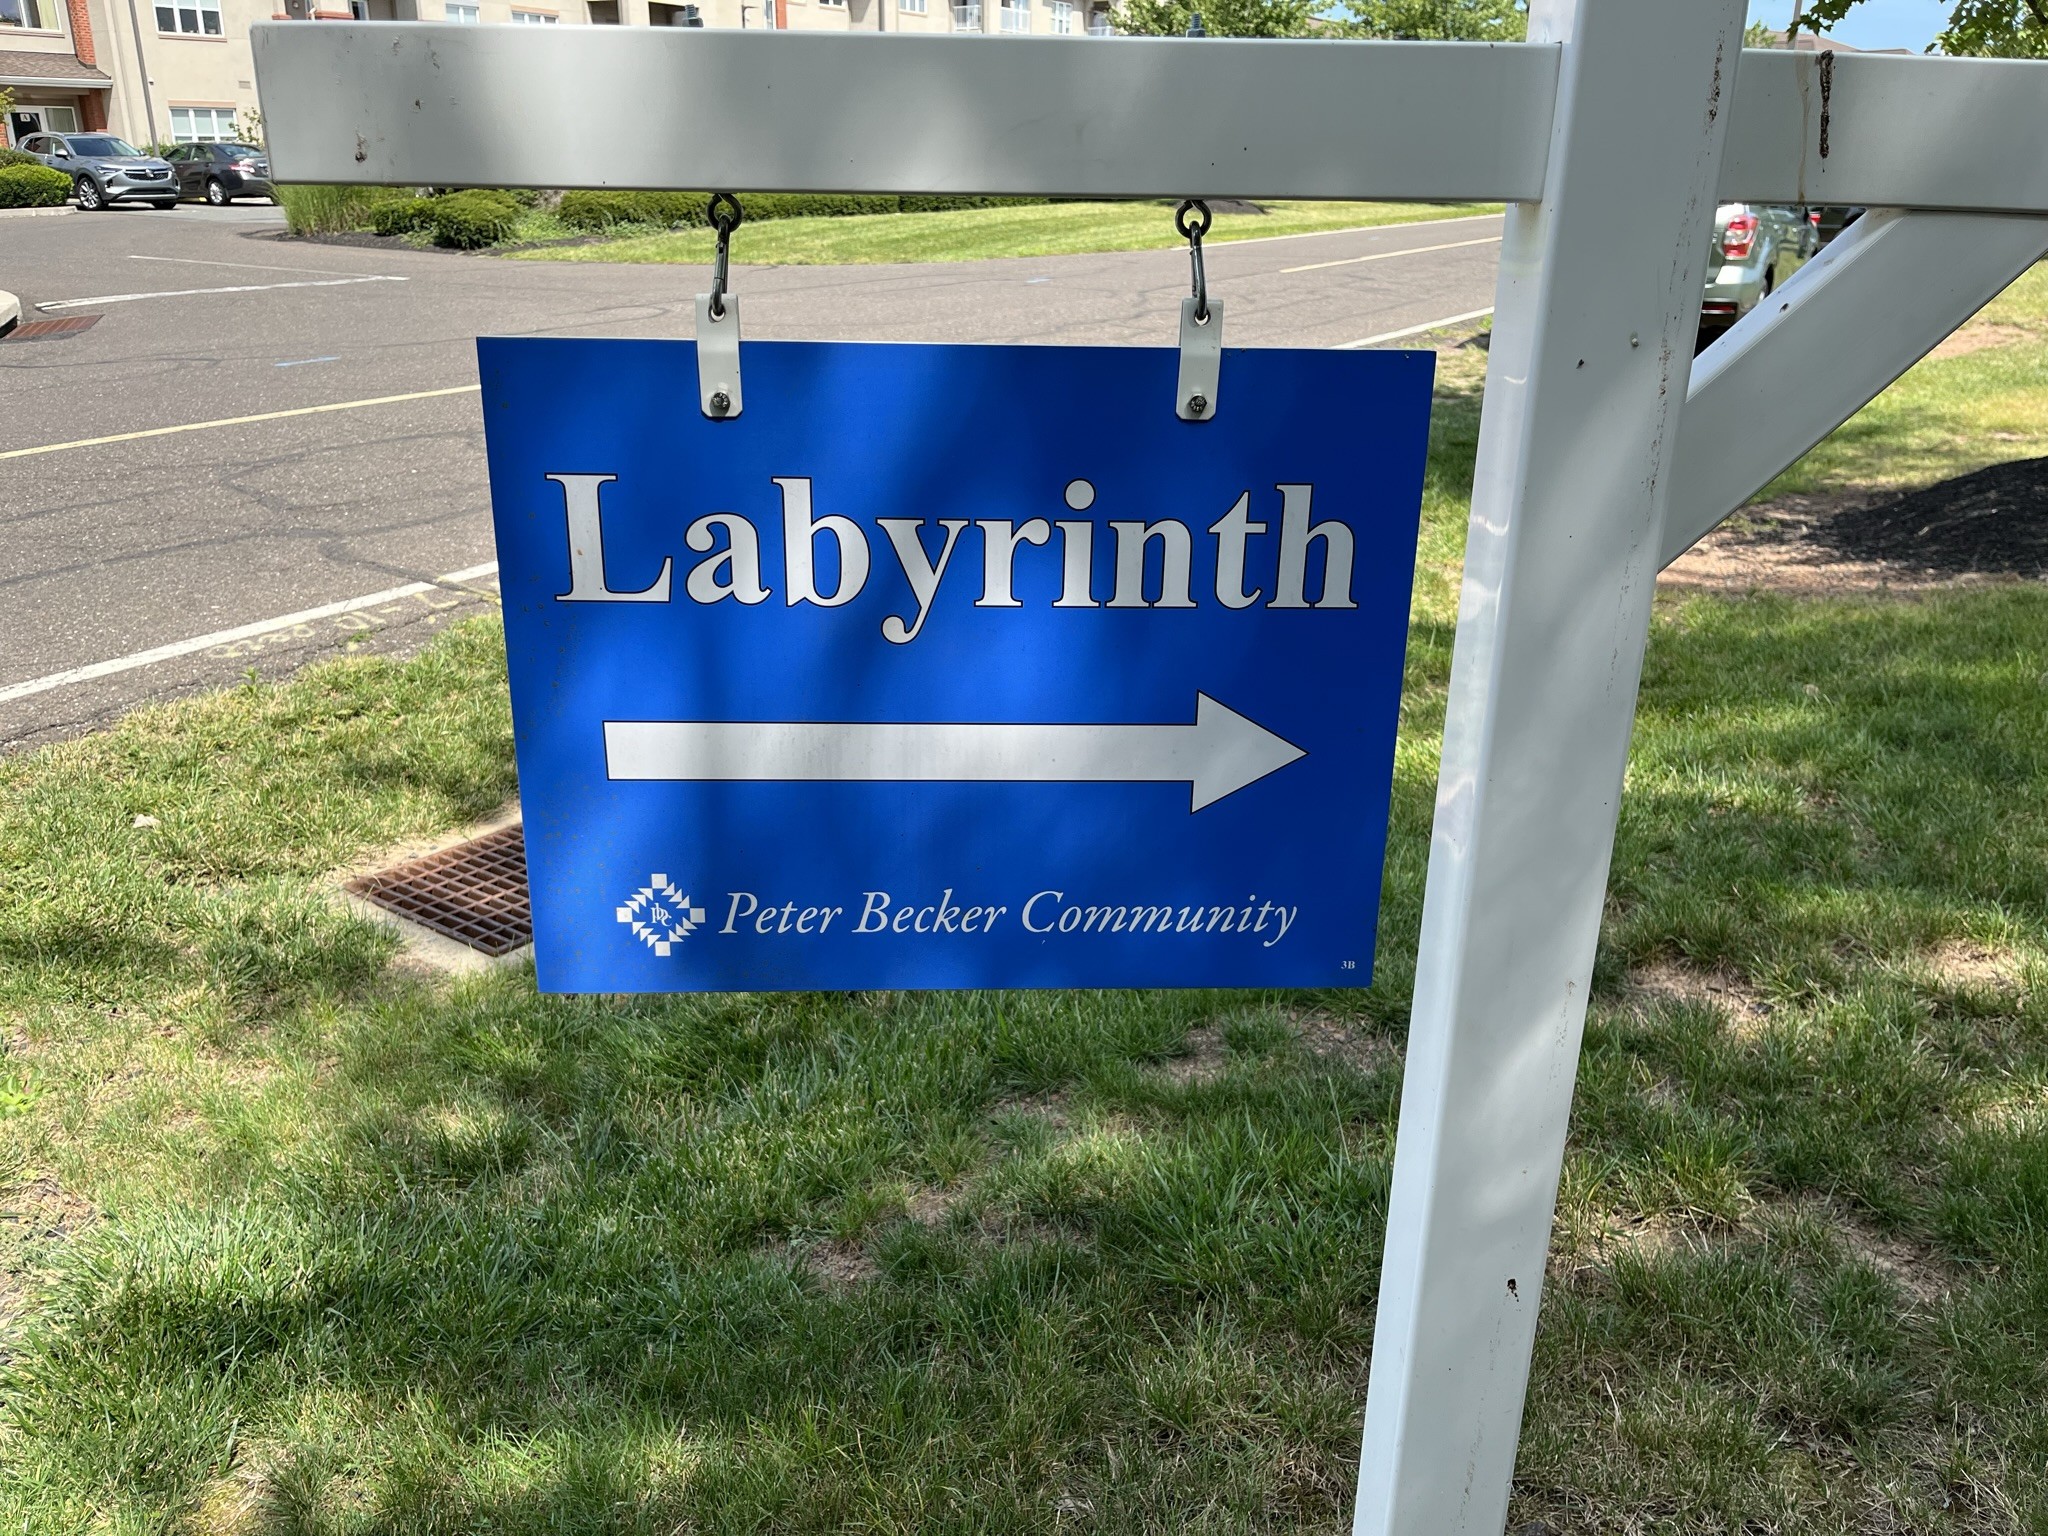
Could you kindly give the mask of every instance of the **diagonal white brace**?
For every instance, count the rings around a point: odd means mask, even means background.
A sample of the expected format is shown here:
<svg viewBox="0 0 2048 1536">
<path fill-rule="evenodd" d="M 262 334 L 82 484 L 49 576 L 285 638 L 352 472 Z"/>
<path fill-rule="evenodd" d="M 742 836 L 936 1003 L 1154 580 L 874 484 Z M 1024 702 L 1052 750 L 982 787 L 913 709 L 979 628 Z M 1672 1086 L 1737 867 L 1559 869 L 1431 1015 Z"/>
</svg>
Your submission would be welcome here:
<svg viewBox="0 0 2048 1536">
<path fill-rule="evenodd" d="M 2013 215 L 1879 211 L 1863 217 L 1697 359 L 1683 417 L 1659 566 L 1670 563 L 1919 360 L 2048 251 L 2048 219 Z"/>
</svg>

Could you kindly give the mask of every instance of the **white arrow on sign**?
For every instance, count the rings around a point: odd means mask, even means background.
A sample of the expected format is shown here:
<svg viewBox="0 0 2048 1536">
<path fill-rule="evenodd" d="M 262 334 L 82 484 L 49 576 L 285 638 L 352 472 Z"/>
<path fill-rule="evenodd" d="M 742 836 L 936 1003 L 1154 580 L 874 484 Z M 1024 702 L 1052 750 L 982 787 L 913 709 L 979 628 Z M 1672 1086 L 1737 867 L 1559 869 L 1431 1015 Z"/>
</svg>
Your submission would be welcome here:
<svg viewBox="0 0 2048 1536">
<path fill-rule="evenodd" d="M 1192 725 L 610 721 L 604 723 L 608 776 L 614 780 L 715 781 L 863 781 L 1188 782 L 1195 812 L 1305 756 L 1305 751 L 1200 692 Z"/>
</svg>

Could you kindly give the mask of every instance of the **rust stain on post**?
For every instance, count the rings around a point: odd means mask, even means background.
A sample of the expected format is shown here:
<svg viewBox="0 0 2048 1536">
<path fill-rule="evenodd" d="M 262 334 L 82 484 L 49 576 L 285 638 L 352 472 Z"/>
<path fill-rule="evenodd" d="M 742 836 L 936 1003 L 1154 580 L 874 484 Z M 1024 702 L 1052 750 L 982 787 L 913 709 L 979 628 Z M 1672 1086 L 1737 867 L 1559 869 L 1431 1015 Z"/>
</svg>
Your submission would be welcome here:
<svg viewBox="0 0 2048 1536">
<path fill-rule="evenodd" d="M 1834 53 L 1830 51 L 1821 52 L 1818 62 L 1820 83 L 1821 108 L 1819 134 L 1819 156 L 1823 162 L 1828 158 L 1830 151 L 1830 126 L 1832 79 L 1834 64 Z"/>
</svg>

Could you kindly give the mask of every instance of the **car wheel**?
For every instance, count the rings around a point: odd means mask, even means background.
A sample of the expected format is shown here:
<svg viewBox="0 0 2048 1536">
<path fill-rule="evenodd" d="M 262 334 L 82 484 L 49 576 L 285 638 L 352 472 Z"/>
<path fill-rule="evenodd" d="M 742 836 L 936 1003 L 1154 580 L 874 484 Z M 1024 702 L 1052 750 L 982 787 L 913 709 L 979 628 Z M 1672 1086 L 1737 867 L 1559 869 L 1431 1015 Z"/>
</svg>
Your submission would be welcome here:
<svg viewBox="0 0 2048 1536">
<path fill-rule="evenodd" d="M 1762 294 L 1765 298 L 1771 295 L 1775 287 L 1775 269 L 1774 265 L 1766 268 L 1763 278 L 1762 287 Z"/>
<path fill-rule="evenodd" d="M 205 188 L 205 198 L 209 205 L 217 207 L 225 206 L 230 202 L 230 198 L 223 184 L 217 179 L 209 178 Z"/>
<path fill-rule="evenodd" d="M 105 208 L 105 201 L 100 188 L 90 176 L 80 175 L 75 180 L 75 192 L 78 205 L 82 211 L 97 211 Z"/>
</svg>

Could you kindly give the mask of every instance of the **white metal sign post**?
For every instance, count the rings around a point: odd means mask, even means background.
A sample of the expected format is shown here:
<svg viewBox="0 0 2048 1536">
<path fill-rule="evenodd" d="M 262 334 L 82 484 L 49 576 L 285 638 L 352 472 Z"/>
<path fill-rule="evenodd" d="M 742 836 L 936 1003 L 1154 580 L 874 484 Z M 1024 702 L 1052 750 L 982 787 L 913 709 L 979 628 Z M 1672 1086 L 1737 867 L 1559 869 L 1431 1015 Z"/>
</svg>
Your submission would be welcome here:
<svg viewBox="0 0 2048 1536">
<path fill-rule="evenodd" d="M 1510 45 L 930 39 L 678 31 L 285 23 L 254 30 L 259 80 L 277 173 L 283 181 L 1075 195 L 1505 200 L 1508 214 L 1442 759 L 1356 1511 L 1360 1536 L 1498 1533 L 1503 1524 L 1656 572 L 1946 336 L 2048 249 L 2048 65 L 1740 51 L 1744 0 L 1534 0 L 1528 43 Z M 1877 207 L 1694 363 L 1692 350 L 1717 200 Z M 526 113 L 538 98 L 565 104 L 563 129 L 535 138 Z"/>
<path fill-rule="evenodd" d="M 1356 1515 L 1359 1532 L 1500 1532 L 1506 1509 L 1583 1022 L 1657 568 L 1656 558 L 1701 302 L 1744 0 L 1689 0 L 1672 5 L 1598 2 L 1536 9 L 1534 29 L 1565 44 L 1542 200 L 1512 206 L 1503 250 L 1414 995 Z"/>
</svg>

